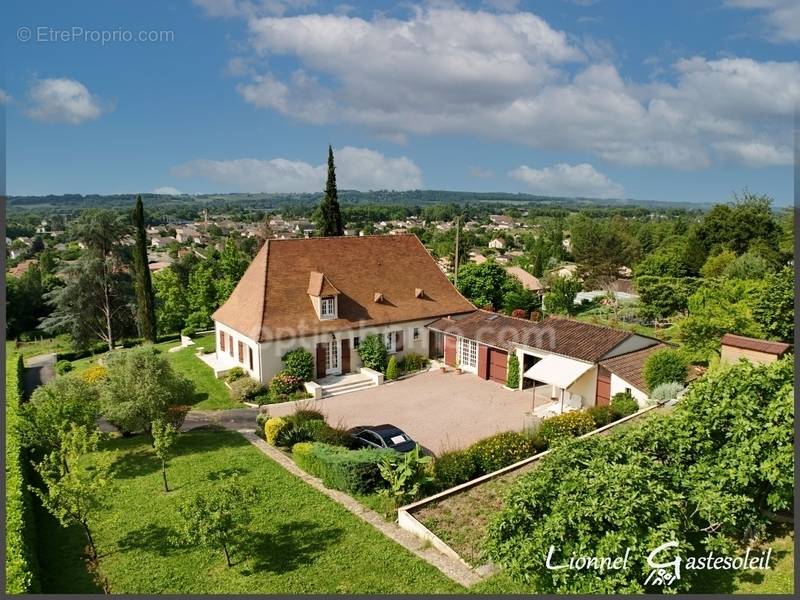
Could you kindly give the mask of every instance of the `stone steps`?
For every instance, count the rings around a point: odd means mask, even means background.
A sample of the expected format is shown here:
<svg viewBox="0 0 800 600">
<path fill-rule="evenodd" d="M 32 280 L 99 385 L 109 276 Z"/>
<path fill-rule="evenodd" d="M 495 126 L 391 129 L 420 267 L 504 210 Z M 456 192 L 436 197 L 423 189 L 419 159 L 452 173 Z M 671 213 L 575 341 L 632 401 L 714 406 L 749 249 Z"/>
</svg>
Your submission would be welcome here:
<svg viewBox="0 0 800 600">
<path fill-rule="evenodd" d="M 323 398 L 335 396 L 360 390 L 375 386 L 372 380 L 367 378 L 351 381 L 345 381 L 340 383 L 336 383 L 328 385 L 323 385 L 322 394 Z"/>
</svg>

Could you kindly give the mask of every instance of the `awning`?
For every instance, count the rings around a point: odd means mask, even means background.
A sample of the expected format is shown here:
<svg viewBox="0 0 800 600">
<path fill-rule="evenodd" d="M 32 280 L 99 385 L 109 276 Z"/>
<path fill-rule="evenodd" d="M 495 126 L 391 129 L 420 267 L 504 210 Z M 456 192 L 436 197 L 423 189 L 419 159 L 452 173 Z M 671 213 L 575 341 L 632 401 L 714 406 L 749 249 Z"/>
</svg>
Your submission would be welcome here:
<svg viewBox="0 0 800 600">
<path fill-rule="evenodd" d="M 571 385 L 579 378 L 593 367 L 593 364 L 579 361 L 556 355 L 548 355 L 522 374 L 528 378 L 565 389 Z"/>
</svg>

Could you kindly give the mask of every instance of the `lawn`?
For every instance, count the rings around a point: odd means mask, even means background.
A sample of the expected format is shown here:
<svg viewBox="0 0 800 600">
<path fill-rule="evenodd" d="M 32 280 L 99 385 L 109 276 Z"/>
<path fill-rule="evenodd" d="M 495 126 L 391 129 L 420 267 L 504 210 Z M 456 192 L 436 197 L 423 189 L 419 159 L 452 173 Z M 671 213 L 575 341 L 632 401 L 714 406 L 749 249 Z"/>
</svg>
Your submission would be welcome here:
<svg viewBox="0 0 800 600">
<path fill-rule="evenodd" d="M 242 408 L 241 404 L 232 400 L 225 384 L 214 376 L 213 371 L 196 356 L 197 349 L 202 347 L 206 352 L 213 351 L 215 347 L 215 338 L 213 333 L 195 339 L 195 345 L 175 352 L 168 352 L 180 343 L 175 340 L 156 344 L 156 348 L 160 349 L 176 371 L 193 381 L 196 388 L 196 396 L 192 407 L 198 409 L 211 410 L 237 408 Z M 72 361 L 74 371 L 79 372 L 97 363 L 105 355 L 101 354 Z M 126 350 L 114 350 L 117 352 Z"/>
<path fill-rule="evenodd" d="M 177 455 L 170 464 L 168 473 L 173 492 L 162 493 L 159 466 L 144 437 L 112 438 L 104 447 L 112 453 L 118 470 L 110 508 L 100 513 L 93 524 L 100 555 L 101 574 L 107 578 L 112 592 L 144 594 L 169 593 L 254 593 L 451 593 L 465 591 L 427 563 L 414 556 L 322 494 L 312 488 L 263 455 L 240 436 L 232 432 L 197 431 L 180 435 Z M 233 555 L 235 566 L 228 568 L 220 551 L 182 544 L 175 534 L 177 519 L 176 506 L 181 500 L 235 471 L 239 472 L 245 481 L 257 484 L 262 497 L 253 505 L 249 532 Z M 74 532 L 58 528 L 48 533 L 48 548 L 44 548 L 47 570 L 61 575 L 53 575 L 47 591 L 86 592 L 90 586 L 73 557 L 81 542 Z"/>
</svg>

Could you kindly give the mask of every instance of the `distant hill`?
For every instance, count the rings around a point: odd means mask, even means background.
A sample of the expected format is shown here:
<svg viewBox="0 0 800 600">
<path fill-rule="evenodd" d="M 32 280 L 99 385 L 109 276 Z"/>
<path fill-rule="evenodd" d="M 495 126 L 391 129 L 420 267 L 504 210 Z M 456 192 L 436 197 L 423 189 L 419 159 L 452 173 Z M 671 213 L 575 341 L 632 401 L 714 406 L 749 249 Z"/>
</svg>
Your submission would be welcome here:
<svg viewBox="0 0 800 600">
<path fill-rule="evenodd" d="M 632 199 L 608 199 L 542 196 L 522 193 L 447 191 L 437 190 L 388 191 L 384 190 L 364 192 L 353 190 L 338 190 L 341 204 L 386 204 L 411 206 L 433 204 L 495 204 L 508 206 L 543 205 L 568 208 L 593 207 L 649 207 L 662 210 L 677 209 L 702 209 L 710 207 L 711 203 L 685 202 L 673 202 Z M 287 206 L 299 206 L 317 204 L 324 194 L 320 193 L 251 193 L 205 194 L 172 196 L 152 194 L 141 194 L 149 209 L 176 207 L 194 207 L 206 205 L 217 208 L 230 207 L 261 209 L 275 209 Z M 28 209 L 72 210 L 91 207 L 123 208 L 130 207 L 135 194 L 97 195 L 65 194 L 42 196 L 9 196 L 7 206 L 11 208 Z"/>
</svg>

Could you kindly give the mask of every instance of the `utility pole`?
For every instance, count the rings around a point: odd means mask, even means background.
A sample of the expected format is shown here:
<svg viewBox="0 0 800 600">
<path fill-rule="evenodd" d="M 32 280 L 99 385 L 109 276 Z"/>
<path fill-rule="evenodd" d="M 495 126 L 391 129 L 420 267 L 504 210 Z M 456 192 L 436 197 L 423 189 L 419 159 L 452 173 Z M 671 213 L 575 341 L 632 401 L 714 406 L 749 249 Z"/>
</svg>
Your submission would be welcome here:
<svg viewBox="0 0 800 600">
<path fill-rule="evenodd" d="M 456 219 L 456 233 L 455 242 L 454 273 L 454 284 L 457 288 L 458 279 L 459 257 L 459 244 L 460 222 L 460 215 Z"/>
</svg>

